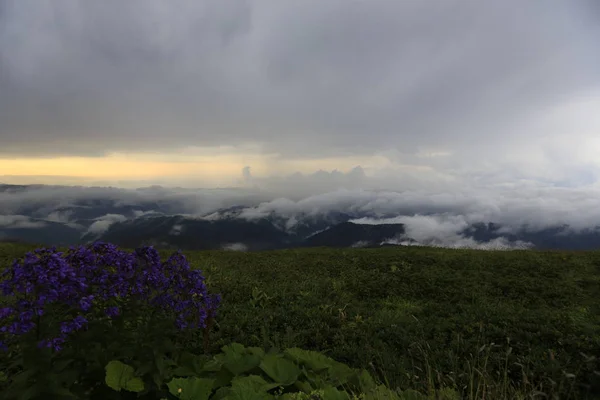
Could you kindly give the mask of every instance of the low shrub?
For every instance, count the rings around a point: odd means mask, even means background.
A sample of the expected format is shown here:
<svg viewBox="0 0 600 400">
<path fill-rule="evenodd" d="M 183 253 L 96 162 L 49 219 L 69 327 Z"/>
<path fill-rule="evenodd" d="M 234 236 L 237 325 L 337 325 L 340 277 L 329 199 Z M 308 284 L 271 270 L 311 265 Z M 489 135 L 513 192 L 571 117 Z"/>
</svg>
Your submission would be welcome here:
<svg viewBox="0 0 600 400">
<path fill-rule="evenodd" d="M 102 395 L 106 390 L 103 386 L 104 368 L 109 361 L 116 360 L 134 363 L 147 391 L 161 391 L 166 360 L 175 358 L 183 349 L 199 340 L 206 342 L 208 331 L 220 302 L 220 296 L 208 294 L 201 271 L 191 269 L 182 253 L 175 253 L 162 263 L 157 251 L 150 247 L 141 248 L 129 253 L 107 243 L 96 243 L 60 252 L 54 248 L 38 249 L 13 262 L 12 266 L 3 272 L 0 288 L 4 297 L 0 309 L 0 345 L 3 350 L 1 365 L 4 376 L 3 390 L 9 398 L 34 398 L 38 396 L 61 395 L 82 398 Z M 198 331 L 205 333 L 202 338 L 198 338 Z"/>
</svg>

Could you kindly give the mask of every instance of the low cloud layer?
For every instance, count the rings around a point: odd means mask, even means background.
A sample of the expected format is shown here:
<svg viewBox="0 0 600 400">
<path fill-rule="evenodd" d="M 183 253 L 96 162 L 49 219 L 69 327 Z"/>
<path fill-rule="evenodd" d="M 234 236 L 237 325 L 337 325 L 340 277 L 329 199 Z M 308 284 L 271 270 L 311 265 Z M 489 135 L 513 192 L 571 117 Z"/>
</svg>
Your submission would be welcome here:
<svg viewBox="0 0 600 400">
<path fill-rule="evenodd" d="M 510 242 L 502 238 L 483 244 L 466 237 L 463 231 L 472 224 L 493 222 L 502 226 L 501 234 L 511 234 L 521 230 L 536 232 L 546 228 L 567 225 L 571 232 L 581 232 L 587 229 L 593 230 L 600 225 L 600 188 L 592 186 L 581 188 L 564 188 L 523 185 L 513 187 L 466 188 L 460 191 L 439 192 L 422 190 L 391 191 L 355 189 L 342 189 L 312 195 L 299 199 L 277 197 L 272 193 L 255 189 L 223 190 L 219 191 L 152 188 L 133 190 L 101 188 L 65 187 L 25 187 L 0 191 L 0 226 L 6 228 L 22 227 L 33 228 L 44 225 L 44 220 L 80 227 L 83 233 L 101 234 L 113 223 L 136 217 L 179 214 L 189 217 L 213 220 L 233 217 L 251 220 L 276 216 L 282 229 L 292 231 L 307 218 L 317 218 L 336 213 L 343 213 L 355 218 L 352 222 L 364 224 L 400 223 L 405 225 L 406 235 L 421 244 L 446 247 L 503 248 L 527 248 L 530 244 Z M 180 225 L 173 227 L 172 235 L 180 235 L 183 231 Z M 228 213 L 214 212 L 232 206 L 239 206 Z M 402 236 L 391 242 L 409 244 Z M 101 214 L 90 218 L 90 209 Z"/>
<path fill-rule="evenodd" d="M 463 215 L 452 215 L 448 213 L 443 214 L 403 216 L 392 218 L 375 219 L 369 218 L 361 218 L 350 221 L 361 224 L 395 224 L 400 223 L 405 225 L 405 235 L 385 241 L 384 243 L 406 245 L 423 245 L 436 247 L 457 248 L 468 248 L 488 250 L 525 249 L 533 247 L 531 243 L 520 241 L 510 241 L 503 237 L 494 239 L 487 242 L 481 243 L 464 235 L 463 231 L 475 222 L 483 222 L 472 218 L 469 222 Z"/>
<path fill-rule="evenodd" d="M 29 217 L 21 215 L 0 215 L 0 228 L 21 229 L 35 229 L 44 227 L 47 224 L 43 221 L 37 221 L 33 220 Z"/>
<path fill-rule="evenodd" d="M 123 215 L 115 214 L 107 214 L 107 215 L 95 219 L 95 221 L 91 224 L 87 230 L 86 234 L 99 235 L 105 232 L 113 224 L 117 222 L 125 222 L 128 218 Z"/>
<path fill-rule="evenodd" d="M 238 251 L 243 252 L 248 250 L 248 246 L 242 243 L 232 243 L 224 246 L 223 245 L 223 250 L 236 251 Z"/>
</svg>

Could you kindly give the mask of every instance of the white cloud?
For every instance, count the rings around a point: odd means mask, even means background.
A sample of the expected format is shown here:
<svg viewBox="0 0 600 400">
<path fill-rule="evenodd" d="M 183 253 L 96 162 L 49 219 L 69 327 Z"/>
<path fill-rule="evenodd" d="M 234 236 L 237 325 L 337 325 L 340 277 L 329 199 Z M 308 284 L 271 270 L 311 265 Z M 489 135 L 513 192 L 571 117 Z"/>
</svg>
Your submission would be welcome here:
<svg viewBox="0 0 600 400">
<path fill-rule="evenodd" d="M 169 233 L 171 235 L 178 236 L 182 233 L 183 229 L 183 226 L 179 224 L 175 224 L 177 225 L 174 225 Z"/>
<path fill-rule="evenodd" d="M 30 229 L 43 228 L 48 224 L 42 221 L 35 221 L 30 218 L 26 216 L 20 215 L 0 215 L 0 227 L 18 229 Z"/>
<path fill-rule="evenodd" d="M 95 218 L 95 222 L 91 224 L 85 234 L 99 235 L 104 233 L 111 225 L 117 222 L 123 222 L 128 219 L 124 215 L 114 214 L 108 214 L 104 216 L 96 219 Z"/>
<path fill-rule="evenodd" d="M 294 230 L 304 218 L 324 216 L 330 213 L 344 213 L 358 217 L 369 216 L 354 222 L 363 223 L 405 223 L 408 237 L 429 245 L 464 246 L 489 248 L 518 247 L 527 244 L 507 243 L 501 238 L 485 244 L 476 243 L 462 235 L 461 231 L 471 224 L 481 222 L 494 222 L 503 226 L 499 233 L 509 234 L 523 228 L 532 231 L 567 224 L 575 232 L 600 226 L 600 186 L 557 187 L 533 181 L 522 181 L 503 184 L 480 185 L 475 183 L 442 190 L 438 187 L 394 191 L 390 190 L 342 189 L 309 195 L 302 198 L 286 198 L 284 192 L 253 190 L 203 190 L 156 188 L 134 190 L 70 187 L 38 187 L 0 191 L 0 210 L 12 213 L 0 216 L 0 226 L 40 226 L 45 223 L 31 220 L 36 218 L 59 222 L 69 221 L 71 217 L 69 207 L 74 207 L 83 200 L 93 203 L 97 200 L 104 204 L 147 204 L 162 208 L 162 212 L 200 218 L 208 212 L 207 220 L 229 217 L 226 213 L 211 213 L 222 207 L 247 205 L 229 215 L 254 220 L 272 215 L 281 217 L 281 226 L 287 230 Z M 103 232 L 113 223 L 126 219 L 114 211 L 95 220 L 87 232 L 97 234 Z M 136 213 L 136 216 L 148 215 L 151 211 Z M 366 180 L 375 179 L 367 176 Z"/>
<path fill-rule="evenodd" d="M 244 252 L 248 250 L 248 246 L 242 243 L 229 243 L 231 244 L 224 245 L 222 248 L 225 250 L 235 251 L 239 251 Z"/>
<path fill-rule="evenodd" d="M 534 245 L 521 241 L 512 242 L 502 237 L 491 240 L 487 242 L 477 242 L 471 238 L 461 237 L 459 238 L 445 238 L 445 240 L 435 240 L 415 241 L 404 239 L 393 239 L 382 242 L 382 244 L 390 244 L 408 246 L 424 246 L 450 248 L 461 249 L 498 250 L 522 250 L 531 248 Z"/>
</svg>

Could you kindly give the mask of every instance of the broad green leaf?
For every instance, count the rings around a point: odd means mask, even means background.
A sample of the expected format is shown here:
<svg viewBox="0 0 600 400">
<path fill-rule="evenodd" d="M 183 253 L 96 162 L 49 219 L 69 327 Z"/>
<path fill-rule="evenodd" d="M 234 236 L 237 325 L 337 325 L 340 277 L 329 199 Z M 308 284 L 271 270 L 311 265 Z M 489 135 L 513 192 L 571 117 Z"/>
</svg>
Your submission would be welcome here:
<svg viewBox="0 0 600 400">
<path fill-rule="evenodd" d="M 351 398 L 348 393 L 344 391 L 339 391 L 337 388 L 330 386 L 323 388 L 323 395 L 322 399 L 325 400 L 348 400 Z"/>
<path fill-rule="evenodd" d="M 215 392 L 211 398 L 211 400 L 221 400 L 227 398 L 231 391 L 231 388 L 229 387 L 221 387 Z"/>
<path fill-rule="evenodd" d="M 160 376 L 164 376 L 166 367 L 164 356 L 159 354 L 160 355 L 157 355 L 155 354 L 154 362 L 157 369 L 160 375 Z"/>
<path fill-rule="evenodd" d="M 232 382 L 231 389 L 228 395 L 225 399 L 232 400 L 263 400 L 272 399 L 275 397 L 266 392 L 268 391 L 262 388 L 262 386 L 268 383 L 260 376 L 252 375 L 245 377 L 237 377 Z"/>
<path fill-rule="evenodd" d="M 246 349 L 245 348 L 242 344 L 234 342 L 228 345 L 226 345 L 221 348 L 222 352 L 226 354 L 231 353 L 244 354 Z"/>
<path fill-rule="evenodd" d="M 294 386 L 302 392 L 305 393 L 309 393 L 313 391 L 314 389 L 309 382 L 306 382 L 301 380 L 297 380 L 294 384 Z"/>
<path fill-rule="evenodd" d="M 354 375 L 349 379 L 350 383 L 355 386 L 355 390 L 362 392 L 360 393 L 365 393 L 370 391 L 376 388 L 377 384 L 376 383 L 368 371 L 364 369 L 359 370 L 361 371 L 355 371 Z"/>
<path fill-rule="evenodd" d="M 262 348 L 258 347 L 248 347 L 246 350 L 252 354 L 261 358 L 261 359 L 265 356 L 265 352 Z"/>
<path fill-rule="evenodd" d="M 224 355 L 224 366 L 235 375 L 246 373 L 255 368 L 261 363 L 261 358 L 258 356 L 245 351 L 247 350 L 240 344 L 234 343 L 230 345 L 222 347 Z"/>
<path fill-rule="evenodd" d="M 302 369 L 302 373 L 310 385 L 315 389 L 322 389 L 328 385 L 326 381 L 322 375 L 315 371 L 306 369 L 303 365 Z"/>
<path fill-rule="evenodd" d="M 138 393 L 144 390 L 144 383 L 142 379 L 138 377 L 135 377 L 126 382 L 124 389 L 131 392 Z"/>
<path fill-rule="evenodd" d="M 182 377 L 186 377 L 197 376 L 198 374 L 194 370 L 187 366 L 179 366 L 173 371 L 173 375 L 175 376 Z"/>
<path fill-rule="evenodd" d="M 225 386 L 230 386 L 232 379 L 236 376 L 227 369 L 224 368 L 220 370 L 215 374 L 214 375 L 215 381 L 213 385 L 214 389 L 219 388 Z"/>
<path fill-rule="evenodd" d="M 342 363 L 338 362 L 333 362 L 331 366 L 328 371 L 329 378 L 331 382 L 334 386 L 340 386 L 346 384 L 348 380 L 355 372 L 352 368 Z"/>
<path fill-rule="evenodd" d="M 302 394 L 296 393 L 285 393 L 279 397 L 278 400 L 296 400 L 301 398 Z"/>
<path fill-rule="evenodd" d="M 237 377 L 232 380 L 232 385 L 236 385 L 242 384 L 251 387 L 258 392 L 264 391 L 266 392 L 274 388 L 281 386 L 281 384 L 268 382 L 262 377 L 257 375 L 248 375 L 250 376 Z"/>
<path fill-rule="evenodd" d="M 177 365 L 177 367 L 174 372 L 175 375 L 186 375 L 188 376 L 201 375 L 204 367 L 208 361 L 210 361 L 209 357 L 202 355 L 196 355 L 189 352 L 183 352 L 180 356 Z"/>
<path fill-rule="evenodd" d="M 309 368 L 315 371 L 325 370 L 329 368 L 329 367 L 336 361 L 318 352 L 314 351 L 305 350 L 298 348 L 285 349 L 284 353 L 286 356 L 294 361 L 305 365 Z"/>
<path fill-rule="evenodd" d="M 209 372 L 215 372 L 220 371 L 224 363 L 224 354 L 220 354 L 207 361 L 202 367 L 202 371 Z"/>
<path fill-rule="evenodd" d="M 292 385 L 297 379 L 301 372 L 300 368 L 288 359 L 274 355 L 266 355 L 260 364 L 260 368 L 271 378 L 275 381 L 285 385 Z"/>
<path fill-rule="evenodd" d="M 188 378 L 174 378 L 167 384 L 170 393 L 178 398 L 185 400 L 208 400 L 213 388 L 214 379 L 210 379 L 194 377 Z"/>
<path fill-rule="evenodd" d="M 231 359 L 227 359 L 223 366 L 234 374 L 239 375 L 246 373 L 259 366 L 261 362 L 261 358 L 255 355 L 249 354 L 245 354 L 238 358 L 236 356 L 235 360 Z"/>
<path fill-rule="evenodd" d="M 113 360 L 107 364 L 105 368 L 106 372 L 105 383 L 111 388 L 119 392 L 123 389 L 134 392 L 138 392 L 142 391 L 144 387 L 142 381 L 134 376 L 134 369 L 131 367 L 119 361 Z"/>
</svg>

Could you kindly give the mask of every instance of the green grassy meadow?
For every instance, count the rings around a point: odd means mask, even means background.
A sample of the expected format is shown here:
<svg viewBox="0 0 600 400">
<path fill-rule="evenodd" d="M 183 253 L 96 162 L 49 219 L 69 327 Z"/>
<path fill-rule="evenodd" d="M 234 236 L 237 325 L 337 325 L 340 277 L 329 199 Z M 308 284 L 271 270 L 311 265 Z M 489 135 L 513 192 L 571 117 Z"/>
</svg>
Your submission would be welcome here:
<svg viewBox="0 0 600 400">
<path fill-rule="evenodd" d="M 235 342 L 250 346 L 285 348 L 295 347 L 319 351 L 352 367 L 365 368 L 390 387 L 411 388 L 426 393 L 434 393 L 436 389 L 450 386 L 469 399 L 524 398 L 600 398 L 600 342 L 600 252 L 483 251 L 412 247 L 377 249 L 308 249 L 245 253 L 226 251 L 184 252 L 190 263 L 204 272 L 210 292 L 222 294 L 223 299 L 209 343 L 210 351 L 216 353 L 222 346 Z M 5 266 L 35 247 L 22 244 L 0 244 L 0 265 Z"/>
</svg>

